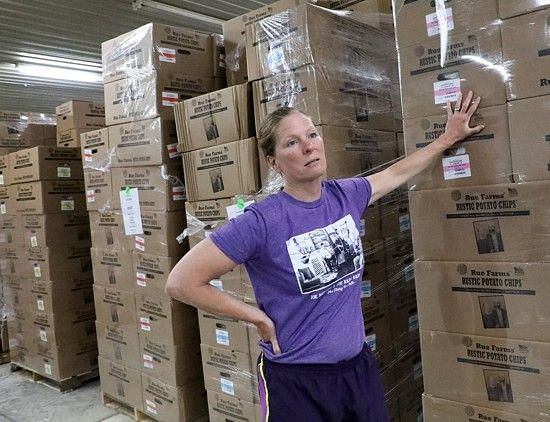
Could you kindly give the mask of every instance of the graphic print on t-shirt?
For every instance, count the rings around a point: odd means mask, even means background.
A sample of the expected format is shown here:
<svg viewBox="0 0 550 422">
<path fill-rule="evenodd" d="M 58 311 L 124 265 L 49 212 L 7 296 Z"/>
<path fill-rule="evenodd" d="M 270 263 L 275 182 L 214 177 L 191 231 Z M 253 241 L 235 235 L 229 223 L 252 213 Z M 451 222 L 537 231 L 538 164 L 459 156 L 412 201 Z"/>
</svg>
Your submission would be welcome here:
<svg viewBox="0 0 550 422">
<path fill-rule="evenodd" d="M 363 267 L 363 252 L 358 230 L 350 214 L 328 226 L 295 236 L 286 241 L 286 245 L 299 286 L 302 294 L 306 294 L 326 288 Z"/>
</svg>

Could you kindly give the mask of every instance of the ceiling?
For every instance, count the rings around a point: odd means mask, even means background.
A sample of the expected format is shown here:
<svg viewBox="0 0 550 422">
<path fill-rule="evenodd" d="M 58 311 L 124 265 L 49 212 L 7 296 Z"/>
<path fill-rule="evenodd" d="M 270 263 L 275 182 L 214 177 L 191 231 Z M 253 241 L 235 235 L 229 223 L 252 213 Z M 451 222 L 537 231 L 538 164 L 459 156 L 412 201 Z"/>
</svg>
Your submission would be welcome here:
<svg viewBox="0 0 550 422">
<path fill-rule="evenodd" d="M 157 1 L 141 0 L 142 7 L 134 10 L 132 0 L 24 0 L 0 0 L 0 110 L 31 112 L 54 113 L 56 105 L 72 99 L 104 101 L 101 82 L 79 82 L 59 79 L 60 73 L 48 74 L 55 69 L 36 66 L 59 61 L 61 66 L 94 71 L 86 75 L 100 76 L 102 42 L 149 22 L 156 22 L 191 28 L 210 33 L 222 33 L 219 23 L 209 21 L 208 17 L 223 21 L 268 4 L 274 0 L 165 0 Z M 181 14 L 182 10 L 200 14 L 199 19 Z M 151 8 L 148 3 L 160 4 L 162 9 Z"/>
</svg>

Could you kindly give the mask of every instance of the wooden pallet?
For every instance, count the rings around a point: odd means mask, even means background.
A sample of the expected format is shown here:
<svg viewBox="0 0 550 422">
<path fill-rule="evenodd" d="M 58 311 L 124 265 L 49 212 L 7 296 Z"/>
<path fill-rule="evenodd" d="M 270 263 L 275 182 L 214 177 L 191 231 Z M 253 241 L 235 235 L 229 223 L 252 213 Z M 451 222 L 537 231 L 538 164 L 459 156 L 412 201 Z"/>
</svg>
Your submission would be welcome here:
<svg viewBox="0 0 550 422">
<path fill-rule="evenodd" d="M 141 411 L 133 407 L 128 404 L 124 403 L 109 395 L 101 391 L 100 394 L 101 400 L 103 405 L 108 408 L 125 415 L 131 418 L 135 421 L 140 421 L 138 422 L 147 421 L 156 421 Z"/>
<path fill-rule="evenodd" d="M 3 352 L 5 353 L 0 353 L 0 365 L 3 364 L 5 364 L 11 362 L 11 360 L 9 352 Z"/>
<path fill-rule="evenodd" d="M 17 363 L 11 363 L 11 372 L 19 371 L 19 370 L 23 371 L 24 376 L 28 376 L 28 378 L 34 382 L 45 385 L 59 392 L 66 392 L 71 391 L 80 387 L 85 383 L 91 380 L 98 378 L 99 374 L 98 369 L 61 380 L 55 380 L 38 373 L 32 369 L 21 365 Z"/>
</svg>

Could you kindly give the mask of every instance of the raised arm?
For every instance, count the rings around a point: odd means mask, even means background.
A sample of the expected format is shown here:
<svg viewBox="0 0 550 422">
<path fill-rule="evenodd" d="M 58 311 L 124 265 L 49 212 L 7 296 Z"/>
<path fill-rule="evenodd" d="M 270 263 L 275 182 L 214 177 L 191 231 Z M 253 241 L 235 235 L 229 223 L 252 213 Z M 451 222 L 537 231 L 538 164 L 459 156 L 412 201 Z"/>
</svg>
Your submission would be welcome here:
<svg viewBox="0 0 550 422">
<path fill-rule="evenodd" d="M 178 262 L 169 275 L 165 289 L 167 294 L 175 299 L 214 314 L 225 316 L 251 323 L 255 325 L 261 338 L 265 341 L 271 342 L 274 352 L 281 353 L 276 337 L 274 323 L 262 310 L 247 304 L 224 292 L 210 285 L 209 282 L 228 272 L 237 265 L 229 258 L 209 239 L 205 239 L 194 247 Z"/>
<path fill-rule="evenodd" d="M 473 91 L 469 91 L 463 102 L 461 94 L 457 100 L 454 111 L 449 101 L 447 104 L 447 113 L 448 117 L 445 132 L 436 140 L 423 148 L 415 152 L 384 170 L 367 177 L 372 188 L 371 204 L 403 184 L 424 170 L 447 149 L 467 137 L 480 132 L 484 127 L 482 124 L 475 127 L 470 127 L 470 119 L 477 109 L 480 103 L 480 96 L 473 100 Z"/>
</svg>

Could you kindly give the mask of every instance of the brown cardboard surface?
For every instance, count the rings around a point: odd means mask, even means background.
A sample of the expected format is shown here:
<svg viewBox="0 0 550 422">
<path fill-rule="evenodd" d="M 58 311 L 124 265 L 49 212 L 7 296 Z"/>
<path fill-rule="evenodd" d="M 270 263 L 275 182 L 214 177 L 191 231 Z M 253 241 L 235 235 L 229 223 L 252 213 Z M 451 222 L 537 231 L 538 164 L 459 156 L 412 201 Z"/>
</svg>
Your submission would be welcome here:
<svg viewBox="0 0 550 422">
<path fill-rule="evenodd" d="M 70 129 L 79 128 L 95 128 L 105 126 L 105 107 L 102 103 L 83 101 L 77 101 L 73 100 L 62 104 L 56 107 L 57 132 L 63 132 Z"/>
<path fill-rule="evenodd" d="M 114 168 L 111 170 L 112 180 L 113 202 L 115 209 L 120 209 L 120 201 L 119 192 L 127 187 L 138 188 L 140 208 L 144 210 L 157 210 L 167 211 L 180 210 L 184 209 L 186 197 L 186 186 L 183 185 L 183 169 L 179 166 L 169 167 L 164 165 L 162 166 L 140 167 Z"/>
<path fill-rule="evenodd" d="M 22 264 L 19 262 L 23 260 L 23 256 L 25 249 L 24 247 L 6 246 L 2 246 L 0 249 L 0 273 L 3 277 L 6 276 L 20 276 L 19 272 Z"/>
<path fill-rule="evenodd" d="M 23 310 L 32 303 L 31 286 L 31 281 L 17 276 L 8 276 L 2 275 L 4 304 L 9 308 L 13 308 L 16 317 L 19 309 Z M 28 311 L 26 316 L 31 315 Z"/>
<path fill-rule="evenodd" d="M 35 247 L 25 248 L 22 257 L 20 271 L 20 276 L 31 279 L 37 280 L 52 281 L 76 279 L 80 278 L 91 279 L 91 273 L 92 269 L 89 246 L 69 246 L 53 248 L 45 247 Z"/>
<path fill-rule="evenodd" d="M 185 205 L 188 223 L 187 222 L 190 233 L 189 238 L 190 249 L 198 243 L 206 237 L 208 233 L 221 226 L 228 220 L 227 211 L 227 207 L 232 205 L 232 200 L 227 198 L 222 199 L 210 200 L 194 202 L 186 202 Z"/>
<path fill-rule="evenodd" d="M 145 74 L 155 70 L 167 73 L 184 73 L 190 75 L 212 75 L 212 47 L 209 35 L 189 29 L 154 23 L 150 23 L 102 43 L 103 82 L 106 84 L 113 81 L 134 76 L 138 74 Z"/>
<path fill-rule="evenodd" d="M 59 246 L 60 242 L 59 235 L 63 233 L 63 241 L 73 246 L 90 246 L 90 236 L 89 219 L 87 213 L 68 213 L 56 214 L 26 215 L 22 217 L 22 235 L 24 239 L 24 246 L 29 247 L 52 247 Z"/>
<path fill-rule="evenodd" d="M 441 63 L 442 47 L 438 39 L 424 41 L 399 50 L 400 59 L 401 95 L 404 119 L 409 119 L 446 113 L 445 109 L 447 100 L 454 101 L 460 90 L 465 93 L 471 90 L 482 98 L 481 107 L 504 104 L 506 100 L 505 77 L 503 66 L 500 27 L 471 30 L 465 33 L 451 34 L 447 43 L 442 46 L 446 52 L 442 68 Z M 415 2 L 425 4 L 426 2 Z"/>
<path fill-rule="evenodd" d="M 474 416 L 479 421 L 498 421 L 500 420 L 510 422 L 543 422 L 544 418 L 534 418 L 530 416 L 520 415 L 515 414 L 473 405 L 468 403 L 464 403 L 455 401 L 447 400 L 428 394 L 423 394 L 422 397 L 424 420 L 428 421 L 433 420 L 444 420 L 450 422 L 470 422 Z"/>
<path fill-rule="evenodd" d="M 374 240 L 370 241 L 365 241 L 363 245 L 364 257 L 364 268 L 361 292 L 361 298 L 370 298 L 373 294 L 377 294 L 379 289 L 382 289 L 387 286 L 386 266 L 384 244 L 382 240 Z"/>
<path fill-rule="evenodd" d="M 422 361 L 425 392 L 442 398 L 464 402 L 505 412 L 519 413 L 544 419 L 548 417 L 548 405 L 541 398 L 545 397 L 550 382 L 548 368 L 549 344 L 545 343 L 448 333 L 432 331 L 421 332 Z"/>
<path fill-rule="evenodd" d="M 113 207 L 114 203 L 112 184 L 112 178 L 111 171 L 88 169 L 84 170 L 84 180 L 86 199 L 86 206 L 88 211 L 101 211 L 108 210 Z"/>
<path fill-rule="evenodd" d="M 84 279 L 69 280 L 65 281 L 61 280 L 52 281 L 28 280 L 31 285 L 30 295 L 36 311 L 40 311 L 48 313 L 78 309 L 82 311 L 92 309 L 94 306 L 92 285 L 93 281 L 92 278 Z"/>
<path fill-rule="evenodd" d="M 550 291 L 546 277 L 550 270 L 550 264 L 536 263 L 454 262 L 418 261 L 415 265 L 416 285 L 419 300 L 418 305 L 420 325 L 422 330 L 431 330 L 538 341 L 550 341 L 550 334 L 545 328 L 550 318 L 550 311 L 546 305 L 549 301 Z"/>
<path fill-rule="evenodd" d="M 188 251 L 188 242 L 185 240 L 180 244 L 177 239 L 187 226 L 185 212 L 181 211 L 171 212 L 141 210 L 141 217 L 143 230 L 143 234 L 130 237 L 134 244 L 133 247 L 136 252 L 152 253 L 156 255 L 167 256 L 178 258 Z"/>
<path fill-rule="evenodd" d="M 191 201 L 197 201 L 230 197 L 239 194 L 253 194 L 259 190 L 259 176 L 256 140 L 252 138 L 190 152 L 184 154 L 183 161 L 186 178 L 187 198 Z"/>
<path fill-rule="evenodd" d="M 550 262 L 548 204 L 548 182 L 533 182 L 522 184 L 513 184 L 428 191 L 410 192 L 410 204 L 414 250 L 416 259 L 431 260 L 449 260 L 519 262 Z"/>
<path fill-rule="evenodd" d="M 512 162 L 512 167 L 515 181 L 522 182 L 536 180 L 550 180 L 550 124 L 546 117 L 550 109 L 550 95 L 549 95 L 507 103 L 508 109 Z"/>
<path fill-rule="evenodd" d="M 175 106 L 174 112 L 179 135 L 179 143 L 182 144 L 183 152 L 187 152 L 248 138 L 254 135 L 254 127 L 252 93 L 251 85 L 245 83 L 189 99 Z"/>
<path fill-rule="evenodd" d="M 106 117 L 107 126 L 158 117 L 168 120 L 174 120 L 173 107 L 176 103 L 192 97 L 214 90 L 214 78 L 210 77 L 190 76 L 181 73 L 167 74 L 152 71 L 144 74 L 104 84 Z"/>
<path fill-rule="evenodd" d="M 423 389 L 422 373 L 421 354 L 419 341 L 412 347 L 405 350 L 398 351 L 398 356 L 394 368 L 395 379 L 397 384 L 409 383 L 409 388 L 422 391 Z"/>
<path fill-rule="evenodd" d="M 151 338 L 148 334 L 140 333 L 140 352 L 142 356 L 142 363 L 141 370 L 142 374 L 161 379 L 167 384 L 174 386 L 180 386 L 194 383 L 200 380 L 202 375 L 201 368 L 201 357 L 198 339 L 190 339 L 190 341 L 175 345 L 171 344 L 168 339 L 164 340 Z"/>
<path fill-rule="evenodd" d="M 42 181 L 26 183 L 22 183 L 10 186 L 10 199 L 14 205 L 15 212 L 22 214 L 44 214 L 77 211 L 75 212 L 82 212 L 86 211 L 86 203 L 84 197 L 84 183 L 79 180 L 65 180 L 61 181 Z"/>
<path fill-rule="evenodd" d="M 254 109 L 257 131 L 265 117 L 276 109 L 285 106 L 291 106 L 303 112 L 311 117 L 314 124 L 354 127 L 392 131 L 395 129 L 394 111 L 392 103 L 390 86 L 376 85 L 366 79 L 358 79 L 347 73 L 342 73 L 335 69 L 327 68 L 317 65 L 309 65 L 296 70 L 284 72 L 253 83 Z"/>
<path fill-rule="evenodd" d="M 135 279 L 133 268 L 133 261 L 132 252 L 121 249 L 107 249 L 92 247 L 91 252 L 92 265 L 94 284 L 127 291 L 134 291 Z"/>
<path fill-rule="evenodd" d="M 409 208 L 408 192 L 404 189 L 398 189 L 381 198 L 378 208 L 380 212 L 380 237 L 384 238 L 392 236 L 410 235 L 411 226 Z M 367 237 L 369 233 L 367 225 Z"/>
<path fill-rule="evenodd" d="M 444 2 L 447 13 L 447 23 L 445 32 L 445 19 L 442 15 L 439 20 L 436 14 L 437 8 L 435 3 L 424 1 L 393 0 L 393 7 L 396 24 L 396 35 L 398 48 L 402 48 L 422 40 L 430 38 L 440 42 L 441 32 L 452 35 L 498 24 L 497 17 L 497 0 L 488 0 L 481 2 L 469 0 L 452 0 Z"/>
<path fill-rule="evenodd" d="M 506 105 L 479 109 L 471 120 L 471 125 L 475 126 L 481 124 L 485 126 L 484 130 L 478 134 L 469 137 L 445 151 L 442 157 L 437 159 L 431 166 L 408 183 L 411 189 L 428 189 L 461 186 L 469 186 L 504 183 L 510 182 L 512 170 L 510 154 L 510 139 Z M 431 143 L 443 133 L 447 119 L 447 114 L 413 119 L 404 121 L 405 150 L 408 155 Z"/>
<path fill-rule="evenodd" d="M 548 47 L 548 20 L 550 16 L 550 8 L 536 12 L 506 20 L 502 23 L 502 40 L 503 58 L 506 65 L 509 77 L 507 81 L 507 95 L 510 100 L 550 94 L 550 76 L 548 70 L 550 66 L 550 51 Z"/>
<path fill-rule="evenodd" d="M 197 316 L 197 312 L 195 308 L 174 300 L 163 295 L 161 297 L 153 296 L 149 296 L 143 293 L 135 292 L 138 328 L 138 332 L 146 334 L 153 339 L 160 339 L 168 341 L 172 344 L 180 344 L 186 342 L 199 342 L 199 334 Z"/>
<path fill-rule="evenodd" d="M 102 212 L 93 211 L 89 212 L 91 237 L 93 247 L 100 248 L 131 250 L 134 248 L 134 238 L 131 236 L 126 236 L 124 233 L 123 219 L 121 211 L 110 210 Z"/>
<path fill-rule="evenodd" d="M 123 364 L 128 367 L 139 370 L 141 363 L 141 357 L 139 351 L 139 337 L 137 329 L 134 325 L 111 324 L 106 324 L 96 321 L 96 326 L 98 350 L 100 356 L 111 361 L 119 364 Z"/>
<path fill-rule="evenodd" d="M 225 86 L 227 86 L 226 79 L 225 49 L 224 40 L 224 36 L 220 34 L 214 34 L 210 34 L 212 46 L 212 57 L 213 71 L 212 75 L 225 81 Z"/>
<path fill-rule="evenodd" d="M 109 127 L 109 147 L 113 152 L 112 167 L 119 167 L 169 164 L 180 165 L 181 155 L 177 150 L 177 140 L 176 127 L 173 121 L 169 120 L 162 120 L 159 116 L 158 118 L 128 123 Z"/>
<path fill-rule="evenodd" d="M 513 1 L 507 0 L 498 0 L 498 10 L 500 18 L 508 18 L 513 16 L 531 12 L 550 6 L 550 0 L 517 0 Z"/>
<path fill-rule="evenodd" d="M 156 420 L 176 421 L 199 420 L 207 415 L 207 402 L 206 393 L 202 380 L 197 382 L 176 388 L 157 379 L 144 374 L 142 374 L 142 387 L 144 406 L 144 412 Z"/>
<path fill-rule="evenodd" d="M 133 250 L 133 264 L 134 290 L 136 293 L 158 297 L 168 298 L 165 292 L 165 288 L 169 273 L 179 260 L 178 257 L 167 257 L 142 253 Z"/>
<path fill-rule="evenodd" d="M 94 299 L 96 311 L 96 320 L 105 324 L 118 324 L 131 325 L 135 327 L 137 323 L 135 299 L 133 291 L 126 291 L 94 284 Z"/>
<path fill-rule="evenodd" d="M 0 155 L 0 186 L 11 184 L 11 181 L 9 175 L 9 153 L 5 155 Z"/>
<path fill-rule="evenodd" d="M 15 215 L 16 213 L 15 201 L 12 198 L 12 191 L 11 186 L 0 186 L 0 216 L 7 215 Z"/>
<path fill-rule="evenodd" d="M 386 313 L 377 316 L 370 320 L 365 320 L 365 336 L 366 342 L 374 353 L 377 359 L 380 368 L 385 368 L 389 366 L 394 359 L 392 338 L 391 333 L 389 316 L 386 310 Z"/>
<path fill-rule="evenodd" d="M 207 390 L 225 394 L 242 399 L 249 402 L 258 401 L 258 392 L 254 391 L 252 381 L 256 376 L 255 370 L 251 367 L 250 355 L 246 353 L 222 349 L 210 346 L 211 345 L 201 344 L 202 361 L 203 367 L 205 386 Z"/>
<path fill-rule="evenodd" d="M 256 418 L 256 412 L 254 403 L 226 394 L 215 391 L 207 390 L 209 416 L 211 422 L 223 422 L 234 419 L 245 422 L 256 422 L 261 420 Z"/>
<path fill-rule="evenodd" d="M 141 384 L 141 373 L 137 370 L 108 360 L 99 355 L 98 361 L 99 363 L 99 370 L 102 392 L 115 399 L 120 402 L 125 403 L 139 410 L 144 411 Z"/>
<path fill-rule="evenodd" d="M 87 309 L 82 309 L 65 310 L 59 309 L 54 313 L 47 313 L 35 310 L 29 310 L 32 314 L 29 320 L 31 321 L 30 330 L 30 337 L 34 342 L 52 344 L 57 346 L 69 344 L 81 339 L 92 342 L 96 341 L 95 327 L 94 322 L 95 313 L 92 307 Z"/>
<path fill-rule="evenodd" d="M 9 215 L 5 214 L 0 216 L 0 246 L 24 246 L 23 225 L 23 217 L 18 215 Z"/>
<path fill-rule="evenodd" d="M 209 314 L 200 309 L 198 314 L 200 331 L 201 343 L 209 345 L 218 348 L 249 353 L 249 344 L 248 333 L 246 323 L 231 319 Z"/>
<path fill-rule="evenodd" d="M 81 144 L 80 141 L 83 134 L 93 130 L 95 131 L 99 127 L 95 127 L 91 128 L 82 128 L 70 129 L 63 132 L 57 132 L 57 138 L 56 143 L 57 147 L 62 147 L 81 148 Z"/>
<path fill-rule="evenodd" d="M 108 128 L 104 128 L 96 130 L 83 133 L 80 137 L 80 144 L 82 160 L 82 165 L 84 169 L 97 170 L 101 170 L 106 171 L 112 164 L 112 151 L 109 147 L 109 133 Z"/>
<path fill-rule="evenodd" d="M 31 368 L 42 375 L 55 380 L 60 380 L 95 370 L 98 366 L 97 347 L 94 339 L 92 340 L 83 340 L 61 346 L 56 346 L 48 344 L 40 343 L 36 345 L 36 364 Z"/>
</svg>

